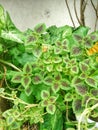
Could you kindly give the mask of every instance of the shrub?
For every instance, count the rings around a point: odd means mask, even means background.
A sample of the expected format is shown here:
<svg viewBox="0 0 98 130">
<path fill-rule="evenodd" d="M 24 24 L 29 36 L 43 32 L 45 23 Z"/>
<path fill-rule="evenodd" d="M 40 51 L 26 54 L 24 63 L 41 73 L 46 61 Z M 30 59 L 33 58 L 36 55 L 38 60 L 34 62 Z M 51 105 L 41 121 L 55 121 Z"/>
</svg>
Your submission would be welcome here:
<svg viewBox="0 0 98 130">
<path fill-rule="evenodd" d="M 85 114 L 86 116 L 89 112 L 91 117 L 97 117 L 98 115 L 97 109 L 98 103 L 98 66 L 98 43 L 97 45 L 98 37 L 98 31 L 88 34 L 89 29 L 88 27 L 80 26 L 76 28 L 71 27 L 67 25 L 60 27 L 52 26 L 47 28 L 45 24 L 39 24 L 33 29 L 28 29 L 23 32 L 17 29 L 11 20 L 9 14 L 0 5 L 0 81 L 0 94 L 1 100 L 6 99 L 4 103 L 8 101 L 9 107 L 6 107 L 6 110 L 2 108 L 4 104 L 0 106 L 1 112 L 1 116 L 0 125 L 5 129 L 13 130 L 16 129 L 21 129 L 24 123 L 28 122 L 30 125 L 37 124 L 39 130 L 57 130 L 68 129 L 72 130 L 77 129 L 81 124 L 81 128 L 88 128 L 90 124 L 82 124 L 80 119 L 79 125 L 76 119 L 76 115 L 80 115 L 86 110 Z M 93 108 L 91 107 L 96 106 Z"/>
</svg>

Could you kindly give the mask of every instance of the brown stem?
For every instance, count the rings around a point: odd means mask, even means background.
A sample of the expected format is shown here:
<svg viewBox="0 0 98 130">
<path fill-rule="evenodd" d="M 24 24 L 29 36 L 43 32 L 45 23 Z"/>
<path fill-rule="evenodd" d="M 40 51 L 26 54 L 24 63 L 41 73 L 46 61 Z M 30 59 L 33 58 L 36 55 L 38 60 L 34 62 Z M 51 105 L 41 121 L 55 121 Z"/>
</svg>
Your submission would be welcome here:
<svg viewBox="0 0 98 130">
<path fill-rule="evenodd" d="M 98 17 L 98 11 L 97 10 L 98 8 L 96 8 L 92 0 L 91 1 L 91 3 L 95 11 L 96 15 L 97 19 Z M 97 0 L 97 2 L 98 2 L 98 1 Z"/>
<path fill-rule="evenodd" d="M 74 27 L 75 27 L 75 24 L 73 19 L 71 13 L 68 3 L 68 1 L 66 0 L 65 1 L 69 14 Z"/>
<path fill-rule="evenodd" d="M 86 0 L 85 2 L 84 0 L 83 11 L 85 11 L 87 3 L 88 3 L 88 0 Z"/>
<path fill-rule="evenodd" d="M 97 23 L 98 19 L 96 15 L 95 25 L 94 30 L 95 31 L 96 31 Z M 97 8 L 96 6 L 97 16 L 98 14 L 98 0 L 97 2 Z"/>
<path fill-rule="evenodd" d="M 85 1 L 83 0 L 81 0 L 80 3 L 80 17 L 81 23 L 84 27 L 85 25 L 85 20 L 84 15 L 83 6 Z"/>
<path fill-rule="evenodd" d="M 76 0 L 74 0 L 74 9 L 77 20 L 80 25 L 81 25 L 81 22 L 78 16 L 76 8 Z"/>
</svg>

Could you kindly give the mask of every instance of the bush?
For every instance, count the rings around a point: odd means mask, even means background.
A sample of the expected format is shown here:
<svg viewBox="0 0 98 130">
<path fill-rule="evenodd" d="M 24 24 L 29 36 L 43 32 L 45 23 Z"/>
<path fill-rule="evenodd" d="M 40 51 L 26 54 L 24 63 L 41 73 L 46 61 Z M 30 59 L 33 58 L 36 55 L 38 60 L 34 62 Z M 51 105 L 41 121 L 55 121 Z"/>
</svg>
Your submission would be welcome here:
<svg viewBox="0 0 98 130">
<path fill-rule="evenodd" d="M 8 99 L 3 102 L 7 108 L 3 108 L 4 104 L 0 106 L 1 112 L 1 116 L 0 125 L 6 130 L 22 129 L 23 124 L 27 122 L 31 125 L 33 124 L 37 124 L 39 130 L 64 130 L 62 129 L 72 130 L 76 129 L 80 127 L 86 129 L 93 126 L 93 125 L 85 123 L 84 125 L 82 122 L 82 117 L 86 116 L 88 118 L 89 114 L 92 118 L 98 117 L 98 110 L 96 109 L 98 105 L 98 49 L 98 31 L 88 34 L 89 28 L 82 26 L 75 28 L 68 26 L 68 25 L 60 27 L 52 26 L 47 28 L 45 24 L 38 24 L 33 30 L 29 29 L 23 32 L 17 29 L 11 20 L 9 14 L 0 5 L 0 81 L 0 98 L 1 96 L 0 105 L 3 99 Z M 79 124 L 76 119 L 77 115 L 81 116 Z"/>
</svg>

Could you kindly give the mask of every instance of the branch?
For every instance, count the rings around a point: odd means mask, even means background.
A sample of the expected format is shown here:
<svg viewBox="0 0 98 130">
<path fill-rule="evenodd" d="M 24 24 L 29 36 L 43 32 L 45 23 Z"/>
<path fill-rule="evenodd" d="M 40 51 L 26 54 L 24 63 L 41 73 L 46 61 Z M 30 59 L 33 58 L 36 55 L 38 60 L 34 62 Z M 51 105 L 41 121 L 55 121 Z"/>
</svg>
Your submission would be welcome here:
<svg viewBox="0 0 98 130">
<path fill-rule="evenodd" d="M 83 0 L 81 0 L 80 3 L 80 16 L 81 24 L 85 26 L 85 20 L 84 15 L 83 6 L 85 1 Z"/>
<path fill-rule="evenodd" d="M 74 9 L 77 20 L 80 25 L 82 24 L 78 16 L 76 8 L 76 0 L 74 0 Z"/>
<path fill-rule="evenodd" d="M 4 61 L 0 59 L 0 63 L 7 65 L 11 67 L 16 70 L 21 72 L 21 70 L 11 63 L 10 63 L 6 61 Z"/>
<path fill-rule="evenodd" d="M 73 19 L 71 13 L 68 3 L 68 1 L 66 0 L 65 1 L 69 14 L 74 27 L 75 27 L 75 24 Z"/>
<path fill-rule="evenodd" d="M 95 31 L 96 31 L 97 23 L 98 19 L 96 15 L 95 25 L 94 30 Z M 98 2 L 97 0 L 97 6 L 96 8 L 97 12 L 97 16 L 98 14 Z"/>
<path fill-rule="evenodd" d="M 83 9 L 81 10 L 85 11 L 86 6 L 88 2 L 88 0 L 86 0 L 85 2 L 84 0 Z"/>
<path fill-rule="evenodd" d="M 95 11 L 96 15 L 97 19 L 98 17 L 98 13 L 96 8 L 92 0 L 91 1 L 91 3 Z"/>
</svg>

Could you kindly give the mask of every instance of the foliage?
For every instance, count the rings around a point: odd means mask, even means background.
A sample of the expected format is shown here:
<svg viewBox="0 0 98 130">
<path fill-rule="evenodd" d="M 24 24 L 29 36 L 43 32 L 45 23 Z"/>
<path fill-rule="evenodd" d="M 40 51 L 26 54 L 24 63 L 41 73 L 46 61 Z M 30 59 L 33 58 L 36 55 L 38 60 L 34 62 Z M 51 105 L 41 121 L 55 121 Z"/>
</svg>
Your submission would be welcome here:
<svg viewBox="0 0 98 130">
<path fill-rule="evenodd" d="M 82 113 L 86 108 L 90 108 L 98 102 L 98 69 L 98 52 L 95 53 L 89 56 L 87 52 L 98 40 L 98 31 L 88 34 L 89 28 L 81 26 L 77 28 L 74 28 L 67 25 L 60 27 L 52 26 L 47 28 L 44 24 L 38 24 L 33 30 L 29 29 L 23 32 L 17 29 L 11 20 L 7 11 L 6 13 L 1 5 L 0 8 L 0 81 L 0 97 L 9 100 L 9 108 L 2 112 L 2 120 L 0 120 L 0 125 L 6 130 L 6 127 L 8 130 L 21 129 L 23 124 L 27 122 L 31 124 L 38 124 L 40 130 L 60 130 L 64 129 L 71 130 L 77 129 L 77 125 L 76 116 Z M 89 116 L 94 117 L 98 117 L 98 111 L 95 109 L 93 113 Z M 81 128 L 86 124 L 82 125 L 80 122 Z M 85 128 L 89 126 L 88 124 Z"/>
</svg>

